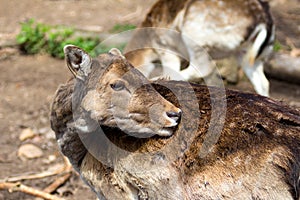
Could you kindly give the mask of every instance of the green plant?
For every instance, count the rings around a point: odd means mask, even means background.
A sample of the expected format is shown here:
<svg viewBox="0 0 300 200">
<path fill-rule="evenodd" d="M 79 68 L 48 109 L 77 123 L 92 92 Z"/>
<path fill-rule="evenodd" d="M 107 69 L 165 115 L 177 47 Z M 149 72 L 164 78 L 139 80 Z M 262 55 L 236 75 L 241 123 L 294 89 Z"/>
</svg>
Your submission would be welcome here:
<svg viewBox="0 0 300 200">
<path fill-rule="evenodd" d="M 282 46 L 279 41 L 276 40 L 274 43 L 273 49 L 275 53 L 276 52 L 277 52 L 281 50 L 282 48 Z"/>
<path fill-rule="evenodd" d="M 58 28 L 54 30 L 52 30 L 50 31 L 47 36 L 47 43 L 48 45 L 45 51 L 54 57 L 64 58 L 64 55 L 62 50 L 64 45 L 63 44 L 66 40 L 74 34 L 74 30 L 70 28 Z"/>
<path fill-rule="evenodd" d="M 21 32 L 17 36 L 17 41 L 20 46 L 21 50 L 28 54 L 34 54 L 44 52 L 49 53 L 52 57 L 64 58 L 63 47 L 67 44 L 72 44 L 80 47 L 92 55 L 96 56 L 94 49 L 100 42 L 99 38 L 95 37 L 91 37 L 76 36 L 74 28 L 65 27 L 61 26 L 51 26 L 40 23 L 36 23 L 34 19 L 31 19 L 26 22 L 22 23 Z"/>
<path fill-rule="evenodd" d="M 64 58 L 63 47 L 68 44 L 72 44 L 80 47 L 86 51 L 92 56 L 96 56 L 102 53 L 108 52 L 112 47 L 99 44 L 100 42 L 99 38 L 94 36 L 83 36 L 76 34 L 76 30 L 72 28 L 68 27 L 60 26 L 52 26 L 40 23 L 36 23 L 34 19 L 31 19 L 21 24 L 21 32 L 18 34 L 16 39 L 22 51 L 28 54 L 47 53 L 54 57 Z M 125 24 L 117 24 L 112 28 L 111 32 L 119 32 L 129 30 L 135 28 L 135 25 Z M 113 46 L 121 50 L 123 50 L 126 44 L 125 43 Z"/>
<path fill-rule="evenodd" d="M 117 24 L 115 25 L 114 25 L 112 29 L 109 31 L 112 33 L 117 33 L 125 31 L 131 30 L 136 28 L 136 26 L 131 24 Z"/>
<path fill-rule="evenodd" d="M 22 23 L 21 31 L 17 36 L 17 41 L 21 46 L 21 50 L 29 54 L 34 54 L 39 53 L 46 45 L 46 41 L 43 39 L 46 37 L 46 33 L 49 31 L 50 27 L 46 25 L 39 23 L 34 23 L 36 22 L 32 19 L 31 19 L 26 22 Z"/>
</svg>

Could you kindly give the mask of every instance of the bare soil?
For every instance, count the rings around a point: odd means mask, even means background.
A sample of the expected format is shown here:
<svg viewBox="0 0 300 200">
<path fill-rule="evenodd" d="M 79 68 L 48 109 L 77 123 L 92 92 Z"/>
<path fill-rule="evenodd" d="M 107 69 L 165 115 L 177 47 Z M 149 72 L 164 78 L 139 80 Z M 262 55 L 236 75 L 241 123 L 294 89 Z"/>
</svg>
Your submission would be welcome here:
<svg viewBox="0 0 300 200">
<path fill-rule="evenodd" d="M 63 83 L 71 76 L 63 60 L 55 59 L 45 55 L 28 56 L 19 54 L 0 59 L 0 145 L 0 180 L 9 177 L 40 172 L 47 170 L 63 163 L 63 159 L 58 149 L 53 133 L 50 128 L 49 119 L 49 108 L 55 91 L 59 84 Z M 24 1 L 12 0 L 0 0 L 0 35 L 12 35 L 20 30 L 19 23 L 29 18 L 34 18 L 38 21 L 50 24 L 61 24 L 72 26 L 90 28 L 105 31 L 110 30 L 115 23 L 126 23 L 137 24 L 141 21 L 154 0 L 133 0 L 129 1 L 121 0 L 108 0 L 104 1 L 88 0 L 28 0 Z M 277 35 L 280 42 L 287 45 L 287 37 L 293 42 L 296 47 L 300 48 L 300 2 L 296 0 L 272 0 L 271 4 L 277 26 Z M 300 86 L 286 82 L 271 79 L 271 97 L 284 101 L 293 106 L 300 108 Z M 97 199 L 91 191 L 74 172 L 71 179 L 57 191 L 66 199 Z M 18 148 L 25 143 L 34 144 L 43 150 L 44 155 L 40 158 L 35 159 L 21 160 L 17 155 Z M 21 181 L 27 185 L 41 190 L 51 183 L 57 176 L 39 179 Z M 0 200 L 33 199 L 37 198 L 19 192 L 10 193 L 4 190 L 0 190 Z M 18 137 L 24 128 L 30 128 L 37 134 L 34 138 L 21 142 Z M 228 87 L 252 92 L 253 90 L 247 79 L 243 78 L 238 85 L 229 85 Z M 49 159 L 49 155 L 54 155 L 55 159 Z"/>
</svg>

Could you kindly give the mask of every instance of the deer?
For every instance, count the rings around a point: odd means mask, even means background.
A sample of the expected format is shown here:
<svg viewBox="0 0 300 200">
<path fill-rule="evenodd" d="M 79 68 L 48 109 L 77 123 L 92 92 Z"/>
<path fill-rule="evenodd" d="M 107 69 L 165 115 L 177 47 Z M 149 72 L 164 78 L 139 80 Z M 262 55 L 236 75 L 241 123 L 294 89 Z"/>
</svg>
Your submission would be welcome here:
<svg viewBox="0 0 300 200">
<path fill-rule="evenodd" d="M 158 0 L 152 7 L 128 43 L 125 49 L 125 55 L 127 59 L 143 73 L 146 77 L 150 78 L 153 71 L 156 67 L 154 61 L 160 60 L 163 69 L 162 76 L 177 80 L 196 80 L 200 78 L 206 77 L 205 82 L 211 85 L 217 85 L 215 82 L 219 80 L 214 76 L 219 76 L 211 59 L 215 60 L 227 58 L 233 56 L 237 58 L 237 62 L 249 79 L 257 93 L 264 96 L 269 96 L 269 82 L 264 74 L 263 65 L 269 58 L 272 52 L 275 36 L 275 26 L 273 22 L 268 3 L 262 0 L 180 0 L 176 1 L 170 0 Z M 190 61 L 188 67 L 183 69 L 182 60 Z"/>
<path fill-rule="evenodd" d="M 182 81 L 160 79 L 151 82 L 131 64 L 119 50 L 114 49 L 93 59 L 84 50 L 72 45 L 66 45 L 64 49 L 66 62 L 73 76 L 67 83 L 59 86 L 52 103 L 50 117 L 51 126 L 55 133 L 58 145 L 63 155 L 67 157 L 84 182 L 94 191 L 99 199 L 127 200 L 146 199 L 254 199 L 299 199 L 300 193 L 300 111 L 285 104 L 260 95 Z"/>
</svg>

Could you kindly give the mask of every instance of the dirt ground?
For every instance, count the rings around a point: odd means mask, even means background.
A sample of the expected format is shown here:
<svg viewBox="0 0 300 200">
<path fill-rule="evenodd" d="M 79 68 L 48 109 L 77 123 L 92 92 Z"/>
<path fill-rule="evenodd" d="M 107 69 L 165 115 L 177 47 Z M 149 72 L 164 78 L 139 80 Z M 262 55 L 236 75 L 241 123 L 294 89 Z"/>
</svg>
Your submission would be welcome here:
<svg viewBox="0 0 300 200">
<path fill-rule="evenodd" d="M 63 60 L 54 59 L 46 55 L 27 56 L 19 54 L 0 59 L 0 135 L 0 179 L 15 176 L 32 174 L 60 167 L 63 163 L 63 159 L 58 150 L 54 135 L 50 128 L 49 121 L 49 107 L 54 93 L 59 84 L 66 81 L 71 76 Z M 20 30 L 19 23 L 29 18 L 34 18 L 38 21 L 50 24 L 61 24 L 89 29 L 90 28 L 105 32 L 117 23 L 127 23 L 138 24 L 154 0 L 133 0 L 129 1 L 121 0 L 108 0 L 104 1 L 88 0 L 28 0 L 24 1 L 12 0 L 0 0 L 0 36 L 12 35 Z M 285 45 L 288 37 L 299 49 L 300 45 L 300 0 L 272 0 L 271 5 L 277 27 L 277 38 Z M 300 108 L 300 86 L 271 79 L 271 97 L 284 101 L 293 106 Z M 85 186 L 76 173 L 73 173 L 69 181 L 56 192 L 66 199 L 96 199 L 95 195 Z M 18 158 L 17 153 L 20 146 L 27 143 L 34 144 L 43 150 L 43 156 L 39 158 L 26 160 Z M 43 189 L 56 179 L 57 175 L 46 178 L 22 181 L 22 183 L 39 189 Z M 10 193 L 4 190 L 0 190 L 0 200 L 33 199 L 37 198 L 18 192 Z M 233 85 L 228 87 L 249 91 L 253 91 L 252 87 L 245 78 L 237 85 Z M 19 138 L 20 134 L 25 128 L 29 128 L 35 133 L 34 137 L 22 142 Z"/>
</svg>

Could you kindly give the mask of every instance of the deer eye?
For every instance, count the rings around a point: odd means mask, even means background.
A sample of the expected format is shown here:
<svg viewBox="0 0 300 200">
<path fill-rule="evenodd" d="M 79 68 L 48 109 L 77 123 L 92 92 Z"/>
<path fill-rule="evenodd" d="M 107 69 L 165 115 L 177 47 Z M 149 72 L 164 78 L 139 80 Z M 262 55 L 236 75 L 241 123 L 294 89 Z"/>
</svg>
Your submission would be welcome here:
<svg viewBox="0 0 300 200">
<path fill-rule="evenodd" d="M 119 80 L 111 84 L 110 85 L 110 86 L 113 90 L 118 91 L 123 90 L 125 87 L 125 83 L 122 81 Z"/>
</svg>

